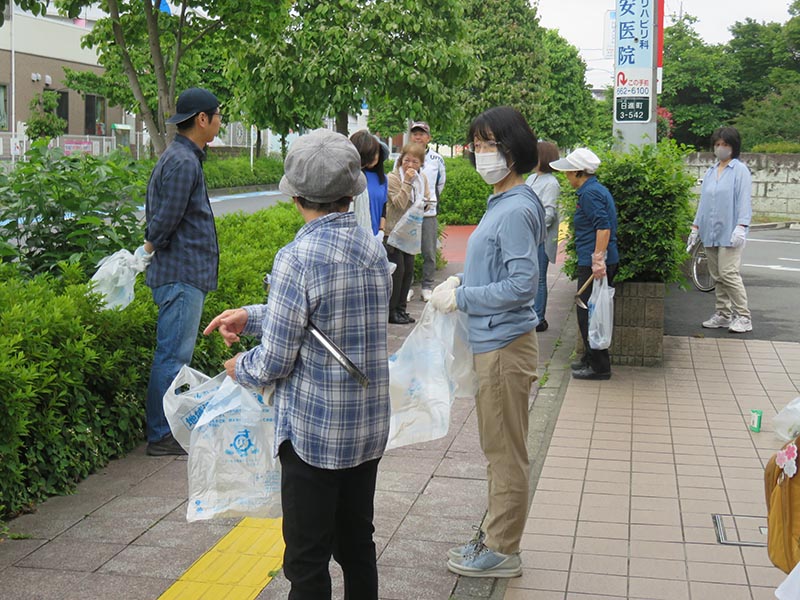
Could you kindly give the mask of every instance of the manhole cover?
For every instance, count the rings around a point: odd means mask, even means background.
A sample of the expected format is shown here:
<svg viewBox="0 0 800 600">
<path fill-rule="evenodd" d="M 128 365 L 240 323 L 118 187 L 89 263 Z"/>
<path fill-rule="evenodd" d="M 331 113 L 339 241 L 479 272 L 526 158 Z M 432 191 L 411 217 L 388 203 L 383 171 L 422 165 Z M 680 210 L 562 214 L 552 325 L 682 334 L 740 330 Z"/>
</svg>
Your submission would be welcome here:
<svg viewBox="0 0 800 600">
<path fill-rule="evenodd" d="M 722 514 L 711 514 L 714 525 L 718 543 L 725 545 L 761 547 L 767 547 L 766 538 L 767 534 L 766 517 L 757 516 Z"/>
</svg>

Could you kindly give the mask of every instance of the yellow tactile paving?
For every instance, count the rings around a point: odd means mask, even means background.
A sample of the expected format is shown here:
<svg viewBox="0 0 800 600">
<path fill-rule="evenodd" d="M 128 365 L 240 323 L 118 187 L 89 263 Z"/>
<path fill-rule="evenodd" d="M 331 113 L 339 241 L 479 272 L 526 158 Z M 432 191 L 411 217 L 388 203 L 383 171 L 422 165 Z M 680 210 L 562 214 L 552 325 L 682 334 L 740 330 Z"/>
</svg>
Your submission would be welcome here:
<svg viewBox="0 0 800 600">
<path fill-rule="evenodd" d="M 284 547 L 281 531 L 281 519 L 265 519 L 245 518 L 203 555 L 168 589 L 161 595 L 159 600 L 253 600 L 266 586 L 281 567 Z"/>
</svg>

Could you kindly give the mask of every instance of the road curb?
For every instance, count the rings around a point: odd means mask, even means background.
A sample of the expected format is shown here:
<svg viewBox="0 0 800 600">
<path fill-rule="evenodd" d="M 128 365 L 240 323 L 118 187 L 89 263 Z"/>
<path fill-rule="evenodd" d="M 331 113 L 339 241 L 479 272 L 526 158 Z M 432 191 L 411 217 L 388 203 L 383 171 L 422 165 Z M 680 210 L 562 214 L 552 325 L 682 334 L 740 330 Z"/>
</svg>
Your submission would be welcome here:
<svg viewBox="0 0 800 600">
<path fill-rule="evenodd" d="M 752 224 L 749 229 L 753 231 L 761 230 L 778 229 L 794 228 L 795 227 L 800 226 L 800 221 L 787 221 L 783 222 L 779 222 L 756 224 Z"/>
</svg>

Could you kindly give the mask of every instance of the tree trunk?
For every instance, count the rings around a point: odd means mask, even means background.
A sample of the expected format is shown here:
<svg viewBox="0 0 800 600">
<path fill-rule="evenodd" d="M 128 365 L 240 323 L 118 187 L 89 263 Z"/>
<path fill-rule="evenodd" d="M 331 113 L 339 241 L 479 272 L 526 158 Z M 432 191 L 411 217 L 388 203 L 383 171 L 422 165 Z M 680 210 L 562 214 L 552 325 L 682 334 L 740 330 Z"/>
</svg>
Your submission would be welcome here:
<svg viewBox="0 0 800 600">
<path fill-rule="evenodd" d="M 261 129 L 257 128 L 256 142 L 255 155 L 256 159 L 261 157 L 261 148 L 262 144 Z"/>
<path fill-rule="evenodd" d="M 281 152 L 282 159 L 286 159 L 287 149 L 286 136 L 285 134 L 281 134 L 280 138 Z"/>
<path fill-rule="evenodd" d="M 336 113 L 336 117 L 335 121 L 336 131 L 346 136 L 350 135 L 349 134 L 348 127 L 348 114 L 347 110 L 341 110 Z"/>
</svg>

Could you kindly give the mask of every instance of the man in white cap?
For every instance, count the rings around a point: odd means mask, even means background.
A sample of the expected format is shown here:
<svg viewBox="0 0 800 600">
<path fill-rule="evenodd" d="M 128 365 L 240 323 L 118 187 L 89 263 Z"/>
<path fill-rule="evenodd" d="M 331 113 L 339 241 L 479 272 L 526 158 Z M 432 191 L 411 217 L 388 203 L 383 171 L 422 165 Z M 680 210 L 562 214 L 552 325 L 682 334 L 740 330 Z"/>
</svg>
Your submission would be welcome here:
<svg viewBox="0 0 800 600">
<path fill-rule="evenodd" d="M 172 435 L 163 408 L 163 396 L 182 366 L 191 363 L 206 294 L 217 287 L 219 253 L 214 218 L 207 192 L 202 166 L 205 156 L 204 148 L 219 132 L 222 119 L 217 98 L 208 89 L 190 88 L 180 94 L 176 104 L 177 112 L 166 121 L 177 126 L 177 134 L 154 168 L 147 186 L 145 243 L 137 252 L 147 263 L 146 281 L 159 308 L 155 351 L 146 398 L 147 454 L 154 456 L 187 454 Z"/>
<path fill-rule="evenodd" d="M 601 162 L 595 153 L 586 148 L 578 148 L 566 157 L 549 163 L 552 168 L 564 172 L 569 183 L 577 192 L 578 199 L 573 221 L 577 259 L 577 285 L 579 290 L 589 277 L 598 280 L 607 275 L 609 285 L 613 285 L 613 281 L 619 262 L 616 234 L 617 226 L 617 216 L 614 200 L 609 190 L 597 180 L 595 173 Z M 588 310 L 577 306 L 578 325 L 584 342 L 584 353 L 580 361 L 572 364 L 572 376 L 577 379 L 608 379 L 612 376 L 608 349 L 598 350 L 592 349 L 588 341 Z M 586 306 L 591 295 L 593 284 L 583 292 L 581 297 Z"/>
<path fill-rule="evenodd" d="M 372 600 L 378 597 L 376 554 L 373 538 L 373 506 L 377 467 L 388 439 L 390 407 L 387 341 L 389 296 L 392 286 L 388 259 L 380 241 L 357 224 L 354 212 L 347 212 L 351 201 L 367 186 L 358 151 L 345 136 L 322 129 L 294 140 L 287 155 L 279 190 L 291 196 L 306 222 L 293 241 L 278 252 L 273 262 L 268 303 L 228 310 L 214 318 L 204 332 L 208 334 L 218 328 L 228 346 L 244 334 L 261 336 L 261 344 L 225 362 L 228 375 L 246 385 L 257 387 L 275 383 L 275 455 L 280 457 L 282 472 L 283 535 L 285 543 L 284 572 L 291 585 L 290 599 L 324 600 L 331 598 L 331 581 L 328 567 L 331 555 L 342 566 L 346 597 Z M 370 379 L 367 388 L 362 387 L 305 328 L 312 322 L 327 335 Z"/>
<path fill-rule="evenodd" d="M 428 146 L 431 140 L 430 128 L 427 122 L 421 121 L 416 121 L 411 123 L 410 132 L 410 141 L 422 145 L 426 150 L 422 171 L 428 181 L 430 192 L 430 198 L 425 207 L 421 237 L 421 253 L 423 257 L 422 282 L 422 300 L 427 302 L 431 297 L 434 285 L 434 279 L 436 267 L 436 256 L 438 237 L 438 205 L 446 180 L 446 173 L 444 160 L 440 155 Z"/>
</svg>

